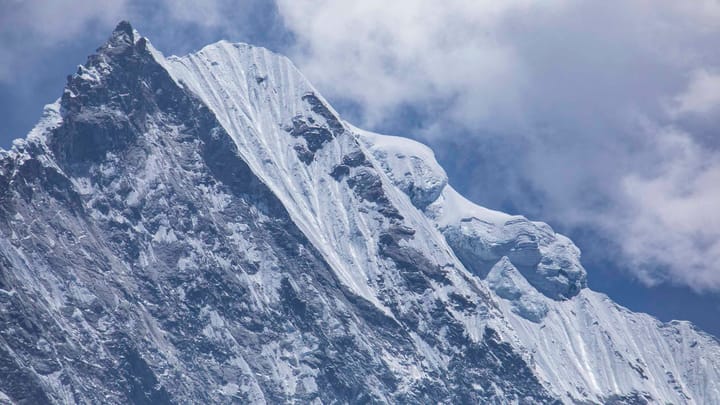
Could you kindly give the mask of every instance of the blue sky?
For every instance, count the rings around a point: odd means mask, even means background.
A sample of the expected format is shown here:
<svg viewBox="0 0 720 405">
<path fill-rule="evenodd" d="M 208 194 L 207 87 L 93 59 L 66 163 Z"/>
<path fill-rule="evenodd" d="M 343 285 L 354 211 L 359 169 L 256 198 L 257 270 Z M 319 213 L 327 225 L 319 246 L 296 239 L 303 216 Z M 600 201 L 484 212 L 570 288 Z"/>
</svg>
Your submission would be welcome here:
<svg viewBox="0 0 720 405">
<path fill-rule="evenodd" d="M 12 139 L 24 136 L 39 117 L 43 105 L 60 96 L 66 77 L 104 40 L 117 22 L 126 18 L 164 54 L 183 54 L 220 39 L 258 44 L 288 55 L 347 119 L 369 129 L 417 138 L 431 145 L 457 188 L 480 204 L 542 220 L 572 237 L 581 248 L 592 288 L 603 291 L 629 308 L 649 312 L 663 319 L 691 319 L 704 328 L 720 336 L 720 207 L 720 40 L 720 3 L 715 0 L 678 1 L 616 0 L 599 1 L 535 0 L 487 1 L 483 0 L 405 1 L 216 0 L 197 2 L 188 0 L 34 1 L 6 0 L 0 3 L 0 144 L 7 149 Z"/>
</svg>

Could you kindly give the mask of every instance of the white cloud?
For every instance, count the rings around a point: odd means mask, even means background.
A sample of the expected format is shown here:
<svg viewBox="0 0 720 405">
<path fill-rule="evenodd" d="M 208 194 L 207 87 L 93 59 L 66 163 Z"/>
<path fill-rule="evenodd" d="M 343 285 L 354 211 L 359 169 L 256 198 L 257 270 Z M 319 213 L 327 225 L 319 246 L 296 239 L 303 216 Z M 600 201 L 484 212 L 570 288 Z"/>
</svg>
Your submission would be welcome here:
<svg viewBox="0 0 720 405">
<path fill-rule="evenodd" d="M 705 114 L 716 111 L 720 105 L 720 74 L 710 73 L 704 69 L 700 69 L 692 74 L 691 79 L 686 90 L 681 94 L 675 97 L 673 107 L 671 107 L 671 112 L 676 115 L 691 114 Z"/>
<path fill-rule="evenodd" d="M 358 2 L 279 0 L 279 12 L 299 42 L 296 54 L 292 55 L 307 75 L 327 92 L 339 94 L 363 105 L 367 122 L 372 123 L 382 118 L 393 108 L 403 104 L 430 103 L 455 99 L 457 114 L 477 120 L 486 119 L 494 115 L 508 113 L 521 95 L 523 73 L 513 48 L 505 45 L 495 34 L 501 21 L 513 11 L 536 9 L 537 1 L 512 1 L 508 2 L 451 0 L 442 2 L 427 0 L 409 2 L 373 0 Z M 544 2 L 549 9 L 558 2 Z"/>
<path fill-rule="evenodd" d="M 692 286 L 698 290 L 720 290 L 720 157 L 720 153 L 703 149 L 687 134 L 671 130 L 657 132 L 655 137 L 664 160 L 656 176 L 646 177 L 632 174 L 625 177 L 622 183 L 629 203 L 622 222 L 616 222 L 613 227 L 616 234 L 621 236 L 624 250 L 632 260 L 640 275 L 649 283 L 667 279 Z"/>
</svg>

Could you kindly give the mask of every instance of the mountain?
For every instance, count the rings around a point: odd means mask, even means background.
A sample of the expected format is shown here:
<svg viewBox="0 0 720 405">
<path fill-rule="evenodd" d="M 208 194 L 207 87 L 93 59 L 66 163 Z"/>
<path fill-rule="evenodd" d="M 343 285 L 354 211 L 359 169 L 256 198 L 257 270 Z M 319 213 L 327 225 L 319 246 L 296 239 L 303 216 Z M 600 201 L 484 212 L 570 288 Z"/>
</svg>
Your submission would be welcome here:
<svg viewBox="0 0 720 405">
<path fill-rule="evenodd" d="M 495 403 L 720 404 L 720 344 L 687 322 L 662 323 L 648 315 L 633 313 L 588 288 L 578 248 L 548 225 L 476 206 L 455 192 L 428 148 L 408 139 L 370 133 L 345 123 L 288 59 L 261 48 L 221 41 L 184 57 L 165 57 L 125 21 L 69 80 L 60 100 L 46 107 L 43 118 L 25 139 L 15 141 L 10 151 L 0 151 L 0 402 L 37 404 L 46 403 Z"/>
</svg>

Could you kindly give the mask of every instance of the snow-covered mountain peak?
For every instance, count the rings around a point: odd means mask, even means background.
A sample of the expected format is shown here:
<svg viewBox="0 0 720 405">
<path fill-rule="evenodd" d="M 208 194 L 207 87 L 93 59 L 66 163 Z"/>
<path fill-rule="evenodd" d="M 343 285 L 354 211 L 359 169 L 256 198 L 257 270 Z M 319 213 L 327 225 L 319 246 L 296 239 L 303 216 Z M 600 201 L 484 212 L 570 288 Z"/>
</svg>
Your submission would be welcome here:
<svg viewBox="0 0 720 405">
<path fill-rule="evenodd" d="M 261 48 L 221 41 L 185 56 L 166 58 L 126 23 L 120 23 L 109 39 L 69 80 L 65 91 L 28 137 L 0 156 L 0 374 L 0 400 L 40 403 L 226 403 L 230 402 L 385 403 L 717 403 L 720 399 L 720 348 L 715 340 L 683 323 L 663 324 L 646 315 L 632 313 L 587 288 L 578 248 L 546 224 L 476 206 L 453 189 L 430 149 L 412 140 L 373 133 L 348 125 L 288 59 Z"/>
<path fill-rule="evenodd" d="M 64 124 L 49 132 L 47 143 L 57 159 L 65 163 L 68 167 L 81 166 L 99 162 L 109 153 L 118 153 L 135 142 L 136 130 L 145 131 L 149 116 L 170 105 L 178 103 L 177 97 L 187 97 L 180 94 L 174 81 L 158 61 L 163 56 L 154 49 L 147 39 L 141 36 L 126 22 L 121 22 L 106 43 L 69 77 L 59 104 L 59 111 Z M 87 132 L 82 128 L 96 128 Z M 104 123 L 102 128 L 97 128 L 99 123 Z"/>
<path fill-rule="evenodd" d="M 101 48 L 108 49 L 114 47 L 116 48 L 128 45 L 132 45 L 136 40 L 136 35 L 137 31 L 133 28 L 129 21 L 123 20 L 118 23 L 112 33 L 108 41 Z"/>
</svg>

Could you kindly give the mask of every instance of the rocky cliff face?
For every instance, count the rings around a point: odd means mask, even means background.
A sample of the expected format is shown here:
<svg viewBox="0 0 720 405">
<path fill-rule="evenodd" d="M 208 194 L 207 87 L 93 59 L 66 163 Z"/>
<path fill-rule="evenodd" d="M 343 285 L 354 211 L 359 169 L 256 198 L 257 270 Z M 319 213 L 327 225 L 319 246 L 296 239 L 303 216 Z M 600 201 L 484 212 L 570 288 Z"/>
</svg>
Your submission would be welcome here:
<svg viewBox="0 0 720 405">
<path fill-rule="evenodd" d="M 645 315 L 632 313 L 587 289 L 577 247 L 547 225 L 477 207 L 456 194 L 428 149 L 410 140 L 365 132 L 344 122 L 286 58 L 244 44 L 216 43 L 186 57 L 165 57 L 126 23 L 120 23 L 107 43 L 70 77 L 61 99 L 48 107 L 36 129 L 0 156 L 0 399 L 13 403 L 276 403 L 280 402 L 543 403 L 711 403 L 720 401 L 720 345 L 686 323 L 663 324 Z"/>
</svg>

